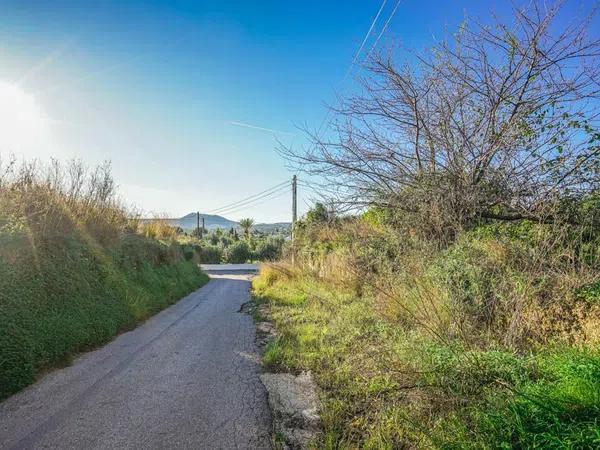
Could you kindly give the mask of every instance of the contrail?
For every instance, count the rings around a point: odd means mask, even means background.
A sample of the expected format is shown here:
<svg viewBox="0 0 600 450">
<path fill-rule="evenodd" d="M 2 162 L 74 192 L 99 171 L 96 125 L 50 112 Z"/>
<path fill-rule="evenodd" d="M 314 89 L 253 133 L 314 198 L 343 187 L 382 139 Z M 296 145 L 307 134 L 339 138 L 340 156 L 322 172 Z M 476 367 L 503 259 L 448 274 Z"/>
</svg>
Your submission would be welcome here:
<svg viewBox="0 0 600 450">
<path fill-rule="evenodd" d="M 39 92 L 42 93 L 51 93 L 66 86 L 69 87 L 110 72 L 127 67 L 134 61 L 140 60 L 144 57 L 152 54 L 151 50 L 146 52 L 138 53 L 128 58 L 124 61 L 102 67 L 97 70 L 88 72 L 73 80 L 67 83 L 60 83 Z M 185 43 L 189 36 L 185 35 L 169 43 L 162 49 L 167 50 L 181 43 Z"/>
<path fill-rule="evenodd" d="M 49 54 L 39 62 L 23 74 L 19 79 L 15 81 L 15 84 L 20 85 L 24 83 L 29 79 L 35 76 L 39 72 L 54 62 L 58 58 L 62 55 L 71 44 L 73 40 L 67 40 Z"/>
<path fill-rule="evenodd" d="M 284 134 L 293 135 L 294 133 L 277 130 L 263 127 L 257 126 L 250 124 L 234 121 L 228 121 L 227 124 L 236 126 L 265 131 L 275 134 Z"/>
<path fill-rule="evenodd" d="M 133 61 L 139 59 L 142 55 L 138 55 L 132 57 L 125 62 L 118 63 L 100 68 L 99 70 L 89 72 L 84 74 L 78 78 L 72 80 L 67 83 L 62 83 L 56 84 L 42 91 L 37 92 L 39 93 L 48 94 L 52 93 L 61 88 L 66 86 L 71 87 L 82 82 L 96 77 L 116 70 L 125 67 Z"/>
</svg>

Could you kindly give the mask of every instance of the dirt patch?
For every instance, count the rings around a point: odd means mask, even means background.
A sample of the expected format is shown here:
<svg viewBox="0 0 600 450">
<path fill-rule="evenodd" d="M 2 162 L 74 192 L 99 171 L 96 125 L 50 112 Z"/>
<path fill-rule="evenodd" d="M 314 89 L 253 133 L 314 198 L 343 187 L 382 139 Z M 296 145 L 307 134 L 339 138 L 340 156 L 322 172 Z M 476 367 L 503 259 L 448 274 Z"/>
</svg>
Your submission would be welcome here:
<svg viewBox="0 0 600 450">
<path fill-rule="evenodd" d="M 242 305 L 239 312 L 245 313 L 251 315 L 254 319 L 256 326 L 256 341 L 261 353 L 269 341 L 276 338 L 278 334 L 274 325 L 269 321 L 270 317 L 269 305 L 262 303 L 258 304 L 253 300 Z"/>
</svg>

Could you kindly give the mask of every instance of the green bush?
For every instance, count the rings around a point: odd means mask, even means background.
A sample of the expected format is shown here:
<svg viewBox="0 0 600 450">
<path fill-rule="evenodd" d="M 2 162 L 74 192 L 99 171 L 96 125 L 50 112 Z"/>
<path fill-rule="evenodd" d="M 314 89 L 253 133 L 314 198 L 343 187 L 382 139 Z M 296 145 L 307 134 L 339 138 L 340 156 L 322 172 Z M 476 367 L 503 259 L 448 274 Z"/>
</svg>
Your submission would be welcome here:
<svg viewBox="0 0 600 450">
<path fill-rule="evenodd" d="M 200 250 L 200 262 L 204 264 L 218 264 L 222 262 L 223 256 L 223 252 L 222 248 L 216 245 L 203 245 Z"/>
<path fill-rule="evenodd" d="M 253 283 L 255 295 L 270 305 L 271 317 L 278 329 L 278 338 L 267 347 L 263 360 L 270 370 L 311 371 L 322 389 L 324 438 L 316 444 L 325 448 L 549 448 L 600 449 L 600 355 L 598 345 L 600 232 L 584 224 L 519 222 L 504 223 L 478 223 L 469 231 L 461 231 L 444 245 L 388 223 L 388 218 L 373 211 L 357 219 L 344 218 L 333 223 L 297 226 L 295 265 L 284 263 L 266 265 Z"/>
<path fill-rule="evenodd" d="M 200 245 L 196 244 L 191 244 L 187 243 L 182 245 L 182 251 L 185 259 L 188 261 L 198 260 L 200 257 L 202 253 L 202 248 Z"/>
<path fill-rule="evenodd" d="M 282 238 L 277 238 L 271 237 L 266 239 L 262 239 L 256 243 L 255 248 L 252 254 L 253 255 L 253 259 L 261 261 L 273 261 L 281 258 L 282 254 L 282 248 L 284 242 Z"/>
<path fill-rule="evenodd" d="M 9 244 L 0 248 L 0 399 L 33 382 L 40 371 L 61 364 L 73 354 L 105 343 L 120 331 L 128 329 L 205 283 L 207 278 L 194 263 L 185 259 L 178 246 L 173 247 L 136 235 L 125 235 L 117 245 L 109 248 L 102 247 L 74 234 L 35 242 L 35 247 L 23 234 L 0 232 L 0 240 Z"/>
<path fill-rule="evenodd" d="M 238 264 L 247 262 L 251 258 L 251 253 L 250 249 L 248 245 L 245 241 L 235 241 L 229 246 L 225 248 L 224 254 L 224 258 L 225 262 Z"/>
<path fill-rule="evenodd" d="M 74 353 L 103 344 L 120 331 L 128 329 L 202 285 L 209 279 L 194 261 L 193 247 L 182 248 L 174 239 L 176 229 L 158 220 L 154 231 L 147 233 L 169 239 L 164 243 L 136 233 L 141 223 L 119 204 L 109 163 L 90 170 L 75 160 L 64 166 L 53 160 L 47 167 L 39 162 L 2 165 L 0 172 L 0 399 L 33 382 L 39 371 L 67 362 Z M 153 233 L 162 228 L 166 233 Z"/>
<path fill-rule="evenodd" d="M 323 407 L 321 413 L 325 433 L 317 448 L 428 448 L 461 449 L 513 448 L 595 449 L 600 447 L 600 351 L 596 349 L 579 349 L 567 347 L 541 348 L 520 353 L 504 349 L 478 350 L 459 342 L 441 343 L 433 337 L 405 330 L 380 318 L 369 300 L 341 292 L 314 278 L 280 267 L 266 266 L 253 284 L 258 300 L 269 304 L 272 318 L 279 332 L 278 338 L 269 343 L 263 355 L 263 363 L 271 370 L 299 371 L 311 370 L 322 390 Z"/>
</svg>

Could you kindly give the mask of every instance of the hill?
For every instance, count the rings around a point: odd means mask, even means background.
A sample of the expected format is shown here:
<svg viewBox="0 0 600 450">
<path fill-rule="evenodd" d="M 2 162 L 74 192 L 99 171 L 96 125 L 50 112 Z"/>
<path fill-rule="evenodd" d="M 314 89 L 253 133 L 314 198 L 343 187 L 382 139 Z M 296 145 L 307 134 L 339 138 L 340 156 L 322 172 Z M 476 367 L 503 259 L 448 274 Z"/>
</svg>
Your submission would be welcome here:
<svg viewBox="0 0 600 450">
<path fill-rule="evenodd" d="M 199 217 L 204 218 L 204 226 L 207 230 L 211 230 L 219 228 L 224 229 L 234 228 L 239 229 L 240 227 L 238 222 L 231 220 L 219 215 L 204 214 L 202 212 Z M 252 228 L 263 233 L 275 233 L 279 232 L 288 233 L 291 226 L 291 222 L 278 222 L 276 223 L 261 223 L 257 224 Z M 180 218 L 169 219 L 169 221 L 173 226 L 177 226 L 187 231 L 195 229 L 197 225 L 197 213 L 190 213 Z"/>
<path fill-rule="evenodd" d="M 233 227 L 235 228 L 240 227 L 238 223 L 218 215 L 200 214 L 200 218 L 204 218 L 204 227 L 209 230 L 219 228 L 224 228 L 228 229 Z M 180 218 L 170 219 L 170 220 L 174 226 L 178 226 L 185 230 L 192 230 L 196 228 L 197 224 L 197 213 L 190 213 Z"/>
</svg>

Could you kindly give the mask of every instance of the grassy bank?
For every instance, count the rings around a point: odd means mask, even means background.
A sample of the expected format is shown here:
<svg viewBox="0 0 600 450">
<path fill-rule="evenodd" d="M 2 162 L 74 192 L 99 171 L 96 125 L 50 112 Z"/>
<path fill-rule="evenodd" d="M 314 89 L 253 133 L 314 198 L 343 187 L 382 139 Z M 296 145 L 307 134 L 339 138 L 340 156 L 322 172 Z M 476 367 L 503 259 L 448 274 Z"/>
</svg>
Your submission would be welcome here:
<svg viewBox="0 0 600 450">
<path fill-rule="evenodd" d="M 82 179 L 80 188 L 67 193 L 66 187 L 49 182 L 48 172 L 25 167 L 0 177 L 0 399 L 32 383 L 41 371 L 67 363 L 75 353 L 106 343 L 119 332 L 129 329 L 205 283 L 208 277 L 198 269 L 197 255 L 187 255 L 177 242 L 163 242 L 138 235 L 126 212 L 116 205 L 98 176 Z"/>
<path fill-rule="evenodd" d="M 332 225 L 307 226 L 299 231 L 299 247 L 295 267 L 282 263 L 264 268 L 253 284 L 256 297 L 270 306 L 279 337 L 268 345 L 263 358 L 268 370 L 297 372 L 310 369 L 322 390 L 324 438 L 315 446 L 329 448 L 598 448 L 600 444 L 600 351 L 598 336 L 600 306 L 598 294 L 597 241 L 591 235 L 577 245 L 552 229 L 532 224 L 483 227 L 463 235 L 450 247 L 437 249 L 361 219 Z"/>
</svg>

